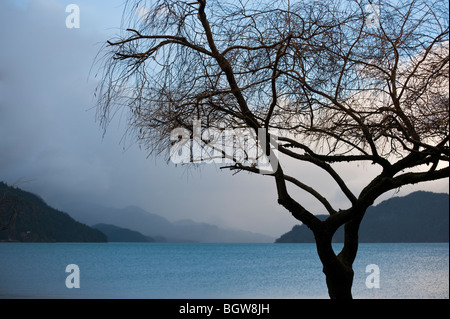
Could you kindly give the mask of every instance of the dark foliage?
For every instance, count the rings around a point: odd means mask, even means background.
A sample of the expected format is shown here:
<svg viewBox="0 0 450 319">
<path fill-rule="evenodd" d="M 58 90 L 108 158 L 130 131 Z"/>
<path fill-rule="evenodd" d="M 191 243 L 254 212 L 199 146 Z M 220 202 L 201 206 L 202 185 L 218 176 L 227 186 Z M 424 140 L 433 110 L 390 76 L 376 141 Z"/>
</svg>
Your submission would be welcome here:
<svg viewBox="0 0 450 319">
<path fill-rule="evenodd" d="M 5 230 L 0 233 L 0 241 L 41 242 L 106 242 L 107 238 L 101 231 L 90 228 L 86 225 L 76 221 L 67 214 L 57 210 L 47 205 L 41 198 L 34 194 L 12 187 L 0 182 L 0 198 L 4 198 L 3 203 L 0 207 L 0 223 L 4 226 Z M 15 214 L 15 218 L 11 219 L 11 214 Z"/>
</svg>

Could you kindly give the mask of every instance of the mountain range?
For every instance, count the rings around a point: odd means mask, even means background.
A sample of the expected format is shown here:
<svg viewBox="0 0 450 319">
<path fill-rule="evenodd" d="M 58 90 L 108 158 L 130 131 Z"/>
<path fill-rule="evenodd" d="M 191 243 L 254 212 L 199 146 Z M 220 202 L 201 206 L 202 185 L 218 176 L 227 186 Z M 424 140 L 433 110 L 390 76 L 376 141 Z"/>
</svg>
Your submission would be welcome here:
<svg viewBox="0 0 450 319">
<path fill-rule="evenodd" d="M 275 238 L 265 235 L 236 229 L 220 227 L 215 225 L 195 221 L 188 219 L 172 222 L 161 216 L 147 211 L 137 206 L 130 206 L 123 208 L 112 208 L 94 204 L 82 203 L 73 203 L 66 211 L 75 219 L 90 226 L 98 224 L 108 224 L 138 232 L 147 237 L 151 238 L 157 242 L 203 242 L 236 243 L 240 242 L 247 243 L 266 243 L 273 242 Z"/>
<path fill-rule="evenodd" d="M 266 235 L 242 230 L 220 227 L 210 224 L 197 222 L 188 219 L 172 222 L 161 216 L 148 212 L 138 206 L 129 206 L 121 209 L 78 202 L 73 204 L 64 212 L 60 211 L 49 206 L 37 195 L 0 182 L 0 229 L 8 228 L 4 231 L 0 231 L 0 241 L 67 242 L 96 242 L 100 241 L 121 242 L 179 242 L 222 243 L 266 243 L 273 242 L 274 238 Z M 16 210 L 18 214 L 12 214 Z"/>
<path fill-rule="evenodd" d="M 449 242 L 449 194 L 440 194 L 420 191 L 415 192 L 403 197 L 394 197 L 384 201 L 377 205 L 369 207 L 361 223 L 359 233 L 359 242 L 363 243 L 406 242 L 414 243 L 425 242 Z M 312 232 L 304 225 L 295 225 L 292 230 L 284 234 L 274 242 L 278 243 L 314 243 L 314 238 Z M 344 234 L 341 226 L 333 237 L 333 242 L 343 242 Z M 318 217 L 323 220 L 328 216 L 320 214 Z"/>
<path fill-rule="evenodd" d="M 0 231 L 0 241 L 68 242 L 169 242 L 266 243 L 273 242 L 274 238 L 261 234 L 236 229 L 222 228 L 211 224 L 196 222 L 188 219 L 172 222 L 161 216 L 149 212 L 137 206 L 130 206 L 120 209 L 79 202 L 70 206 L 66 213 L 53 208 L 46 204 L 44 200 L 37 195 L 0 182 Z M 361 242 L 449 242 L 449 194 L 438 194 L 427 192 L 416 192 L 403 197 L 394 197 L 368 209 L 360 227 L 359 238 Z M 278 243 L 313 243 L 314 239 L 310 230 L 305 225 L 297 225 L 274 241 Z M 334 242 L 343 242 L 343 232 L 340 228 L 333 237 Z M 327 216 L 318 215 L 323 221 Z"/>
</svg>

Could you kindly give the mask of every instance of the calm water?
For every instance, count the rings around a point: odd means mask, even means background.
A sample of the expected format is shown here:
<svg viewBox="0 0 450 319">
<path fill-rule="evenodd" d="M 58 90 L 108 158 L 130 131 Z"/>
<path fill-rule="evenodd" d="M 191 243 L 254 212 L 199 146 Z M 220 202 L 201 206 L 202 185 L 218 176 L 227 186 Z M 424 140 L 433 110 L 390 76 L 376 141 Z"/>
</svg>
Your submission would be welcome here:
<svg viewBox="0 0 450 319">
<path fill-rule="evenodd" d="M 314 244 L 152 244 L 118 243 L 97 244 L 67 243 L 0 243 L 0 298 L 216 298 L 328 298 L 324 277 Z M 353 292 L 354 298 L 449 298 L 449 244 L 361 244 L 357 260 L 354 265 L 355 275 Z M 67 289 L 65 282 L 69 273 L 65 272 L 67 264 L 77 264 L 80 270 L 80 288 Z M 375 264 L 380 268 L 379 288 L 366 288 L 366 266 L 370 264 Z"/>
</svg>

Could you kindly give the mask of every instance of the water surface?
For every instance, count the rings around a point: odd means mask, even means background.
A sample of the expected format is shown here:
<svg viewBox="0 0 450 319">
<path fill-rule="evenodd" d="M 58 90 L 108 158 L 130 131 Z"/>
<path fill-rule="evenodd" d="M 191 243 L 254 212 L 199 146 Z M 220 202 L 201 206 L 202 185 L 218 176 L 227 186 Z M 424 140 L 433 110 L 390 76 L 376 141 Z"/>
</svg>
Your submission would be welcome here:
<svg viewBox="0 0 450 319">
<path fill-rule="evenodd" d="M 184 244 L 132 243 L 0 243 L 0 298 L 202 298 L 328 298 L 325 280 L 314 244 Z M 361 244 L 354 266 L 355 274 L 353 292 L 354 298 L 449 298 L 449 245 L 445 244 Z M 70 274 L 65 272 L 67 264 L 77 264 L 80 270 L 80 288 L 67 289 L 65 282 Z M 366 273 L 366 266 L 375 263 L 380 269 L 380 287 L 369 289 L 366 285 L 366 280 L 370 273 Z"/>
</svg>

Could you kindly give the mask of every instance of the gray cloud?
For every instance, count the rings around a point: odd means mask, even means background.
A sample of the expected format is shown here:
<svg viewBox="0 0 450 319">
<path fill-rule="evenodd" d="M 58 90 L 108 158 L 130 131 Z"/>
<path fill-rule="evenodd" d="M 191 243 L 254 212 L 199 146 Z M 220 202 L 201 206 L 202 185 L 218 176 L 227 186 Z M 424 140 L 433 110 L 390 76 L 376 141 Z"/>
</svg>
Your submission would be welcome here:
<svg viewBox="0 0 450 319">
<path fill-rule="evenodd" d="M 136 205 L 172 220 L 189 218 L 194 220 L 221 224 L 276 236 L 290 229 L 296 222 L 291 215 L 277 204 L 274 181 L 267 177 L 249 175 L 245 173 L 234 176 L 210 164 L 199 170 L 188 170 L 166 163 L 161 159 L 148 158 L 146 153 L 133 144 L 120 144 L 125 129 L 126 115 L 119 116 L 111 126 L 104 139 L 95 117 L 94 90 L 96 86 L 95 69 L 90 73 L 93 61 L 102 43 L 116 32 L 119 26 L 121 9 L 109 1 L 92 2 L 80 1 L 82 17 L 80 29 L 66 29 L 64 22 L 67 15 L 61 2 L 49 1 L 31 1 L 25 6 L 19 7 L 9 1 L 0 1 L 0 35 L 2 46 L 0 53 L 0 179 L 12 184 L 16 180 L 28 181 L 19 186 L 42 196 L 49 204 L 61 209 L 76 201 L 89 201 L 108 206 L 122 207 L 128 205 Z M 297 175 L 314 184 L 319 184 L 331 199 L 345 206 L 345 200 L 337 191 L 336 186 L 316 170 L 290 163 L 289 168 Z M 361 181 L 354 168 L 341 168 L 350 179 L 351 188 L 359 189 Z M 318 213 L 323 212 L 310 197 L 295 193 L 307 207 Z M 448 191 L 448 181 L 426 186 L 436 191 Z M 372 169 L 363 167 L 360 174 L 369 174 Z"/>
</svg>

